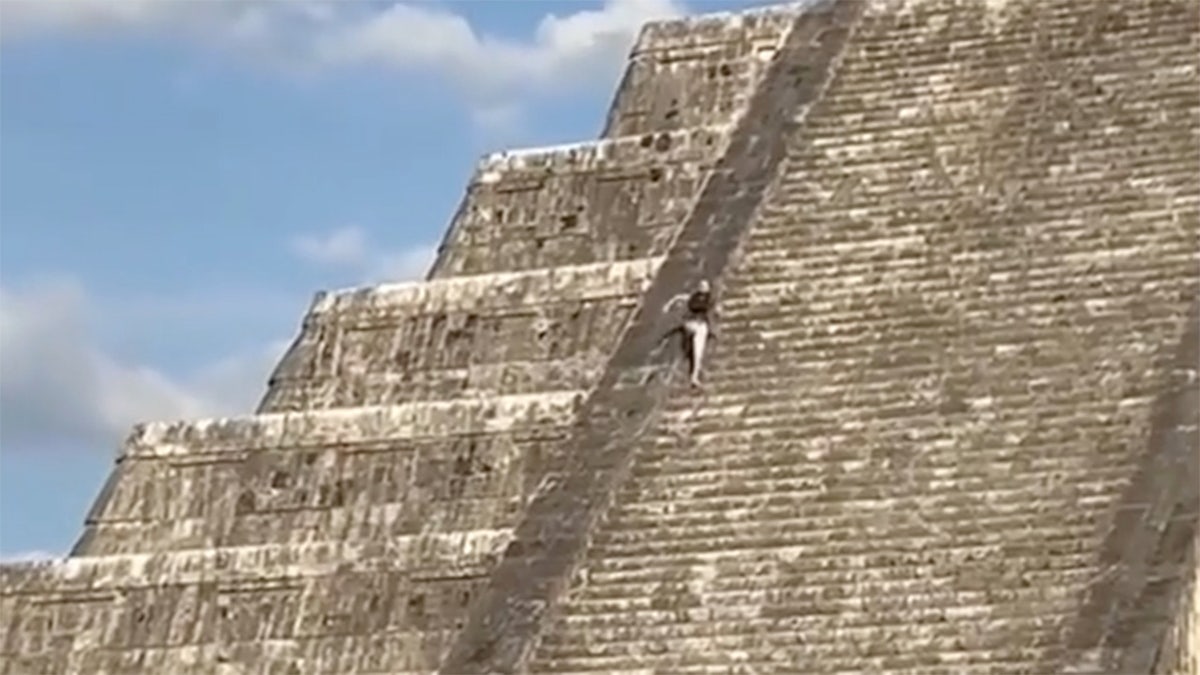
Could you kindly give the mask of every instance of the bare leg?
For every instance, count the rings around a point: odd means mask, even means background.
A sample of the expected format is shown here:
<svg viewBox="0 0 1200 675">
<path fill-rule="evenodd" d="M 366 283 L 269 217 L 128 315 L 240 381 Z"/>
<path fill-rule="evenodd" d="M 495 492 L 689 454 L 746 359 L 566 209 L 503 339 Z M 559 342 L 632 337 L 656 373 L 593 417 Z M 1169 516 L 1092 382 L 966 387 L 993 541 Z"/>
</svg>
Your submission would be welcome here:
<svg viewBox="0 0 1200 675">
<path fill-rule="evenodd" d="M 708 326 L 702 320 L 688 323 L 687 330 L 691 338 L 690 345 L 691 368 L 690 379 L 692 386 L 697 387 L 701 386 L 700 374 L 708 333 Z"/>
</svg>

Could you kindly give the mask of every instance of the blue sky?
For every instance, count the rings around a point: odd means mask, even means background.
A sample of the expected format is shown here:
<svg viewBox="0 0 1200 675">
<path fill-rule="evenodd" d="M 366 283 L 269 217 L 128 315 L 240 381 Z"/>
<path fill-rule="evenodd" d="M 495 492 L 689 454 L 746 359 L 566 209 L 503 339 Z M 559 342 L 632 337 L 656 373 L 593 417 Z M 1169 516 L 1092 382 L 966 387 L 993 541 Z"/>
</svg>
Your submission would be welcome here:
<svg viewBox="0 0 1200 675">
<path fill-rule="evenodd" d="M 136 421 L 246 412 L 259 400 L 270 368 L 294 335 L 311 296 L 318 289 L 420 277 L 464 189 L 475 161 L 484 151 L 595 138 L 636 30 L 648 18 L 770 4 L 743 0 L 680 3 L 676 0 L 355 2 L 331 0 L 4 0 L 0 20 L 0 558 L 62 554 L 74 540 L 123 436 Z"/>
</svg>

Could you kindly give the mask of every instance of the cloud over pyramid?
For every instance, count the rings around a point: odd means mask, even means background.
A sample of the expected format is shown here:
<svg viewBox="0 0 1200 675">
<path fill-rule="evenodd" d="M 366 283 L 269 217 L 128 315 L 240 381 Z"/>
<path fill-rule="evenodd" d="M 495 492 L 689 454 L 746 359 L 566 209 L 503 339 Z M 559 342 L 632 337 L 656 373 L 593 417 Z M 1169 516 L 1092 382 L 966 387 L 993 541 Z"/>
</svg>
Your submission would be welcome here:
<svg viewBox="0 0 1200 675">
<path fill-rule="evenodd" d="M 1200 673 L 1197 518 L 1200 511 L 1200 240 L 1200 6 L 1190 0 L 830 1 L 652 23 L 640 33 L 599 140 L 483 157 L 425 281 L 318 294 L 257 413 L 242 418 L 151 422 L 132 431 L 69 559 L 0 567 L 0 673 L 771 673 Z M 704 278 L 715 284 L 719 334 L 708 355 L 705 388 L 687 388 L 678 346 L 660 339 L 681 320 L 669 301 Z"/>
</svg>

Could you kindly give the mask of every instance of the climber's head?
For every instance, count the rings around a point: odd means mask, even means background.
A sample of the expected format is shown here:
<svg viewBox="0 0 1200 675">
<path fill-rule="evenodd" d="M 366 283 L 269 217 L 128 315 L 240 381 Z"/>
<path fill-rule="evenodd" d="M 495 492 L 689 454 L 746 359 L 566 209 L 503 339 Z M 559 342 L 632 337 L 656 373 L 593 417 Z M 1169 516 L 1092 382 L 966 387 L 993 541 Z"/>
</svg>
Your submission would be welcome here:
<svg viewBox="0 0 1200 675">
<path fill-rule="evenodd" d="M 698 283 L 697 288 L 698 292 L 704 293 L 708 293 L 710 290 L 710 282 L 706 280 L 702 280 Z"/>
</svg>

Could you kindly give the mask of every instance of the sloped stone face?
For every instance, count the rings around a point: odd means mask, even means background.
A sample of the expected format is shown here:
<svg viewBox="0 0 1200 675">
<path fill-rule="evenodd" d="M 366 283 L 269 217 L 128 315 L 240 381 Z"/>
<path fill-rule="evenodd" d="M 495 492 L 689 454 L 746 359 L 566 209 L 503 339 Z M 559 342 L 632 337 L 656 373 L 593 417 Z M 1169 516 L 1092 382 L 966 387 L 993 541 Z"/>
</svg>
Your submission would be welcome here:
<svg viewBox="0 0 1200 675">
<path fill-rule="evenodd" d="M 1124 499 L 1139 464 L 1155 454 L 1153 409 L 1178 378 L 1195 383 L 1195 358 L 1171 370 L 1197 291 L 1200 176 L 1197 9 L 1187 2 L 910 3 L 871 4 L 830 87 L 789 139 L 788 158 L 723 287 L 721 328 L 704 393 L 674 397 L 663 421 L 644 445 L 538 651 L 534 669 L 546 672 L 613 671 L 706 672 L 710 668 L 800 672 L 1059 672 L 1102 638 L 1099 629 L 1080 641 L 1081 601 L 1105 574 L 1128 574 L 1102 557 L 1117 508 L 1143 508 Z M 1197 453 L 1195 422 L 1175 419 L 1170 430 Z M 1163 562 L 1155 575 L 1169 589 L 1189 568 Z M 1195 530 L 1195 503 L 1175 510 Z"/>
<path fill-rule="evenodd" d="M 1187 560 L 1184 566 L 1184 582 L 1174 588 L 1174 597 L 1169 597 L 1167 604 L 1171 609 L 1168 615 L 1169 626 L 1154 659 L 1152 672 L 1156 675 L 1195 675 L 1200 673 L 1200 584 L 1196 584 L 1200 572 L 1200 532 L 1194 534 Z"/>
<path fill-rule="evenodd" d="M 1193 537 L 1185 581 L 1174 600 L 1174 608 L 1170 615 L 1170 628 L 1158 657 L 1154 665 L 1154 674 L 1197 675 L 1200 671 L 1200 585 L 1196 582 L 1200 574 L 1200 532 Z"/>
<path fill-rule="evenodd" d="M 53 563 L 0 566 L 0 673 L 26 673 L 787 672 L 1055 673 L 1108 671 L 1200 674 L 1196 637 L 1200 437 L 1196 310 L 1200 297 L 1200 9 L 1190 0 L 883 0 L 833 0 L 765 11 L 655 23 L 641 32 L 599 141 L 497 154 L 481 159 L 427 281 L 318 295 L 257 414 L 235 419 L 148 423 L 133 431 L 70 559 Z M 701 276 L 715 279 L 720 316 L 703 392 L 673 385 L 678 356 L 656 342 L 677 318 L 659 308 Z"/>
</svg>

